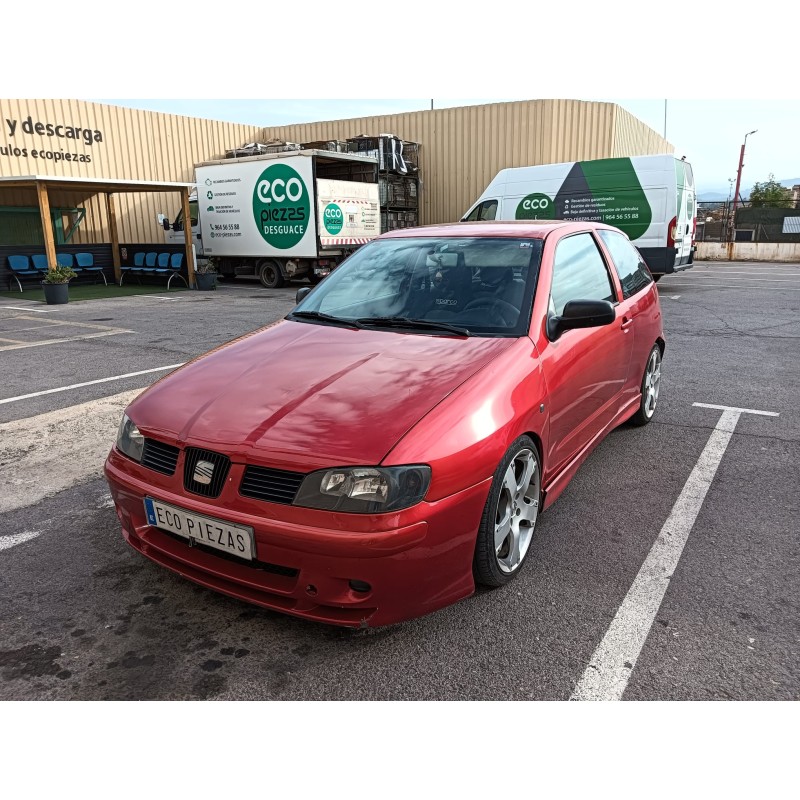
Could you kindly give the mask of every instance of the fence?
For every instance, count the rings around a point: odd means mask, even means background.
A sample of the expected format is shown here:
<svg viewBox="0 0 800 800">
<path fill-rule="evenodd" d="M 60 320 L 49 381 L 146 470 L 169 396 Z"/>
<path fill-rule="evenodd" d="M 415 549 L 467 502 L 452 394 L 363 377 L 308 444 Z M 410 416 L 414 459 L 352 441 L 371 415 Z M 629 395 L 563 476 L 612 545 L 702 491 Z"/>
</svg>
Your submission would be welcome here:
<svg viewBox="0 0 800 800">
<path fill-rule="evenodd" d="M 733 201 L 697 202 L 697 242 L 729 242 L 800 243 L 800 232 L 795 232 L 796 224 L 786 223 L 784 219 L 800 217 L 800 201 L 792 201 L 784 202 L 782 207 L 765 205 L 753 206 L 747 202 L 737 204 L 735 223 L 732 225 Z"/>
</svg>

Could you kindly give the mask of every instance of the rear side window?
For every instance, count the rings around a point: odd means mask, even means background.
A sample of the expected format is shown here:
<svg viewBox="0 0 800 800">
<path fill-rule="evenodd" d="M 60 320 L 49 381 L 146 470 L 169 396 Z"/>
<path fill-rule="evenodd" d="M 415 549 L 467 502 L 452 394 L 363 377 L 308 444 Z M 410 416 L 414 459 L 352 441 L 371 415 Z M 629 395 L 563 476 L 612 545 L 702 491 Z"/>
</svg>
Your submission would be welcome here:
<svg viewBox="0 0 800 800">
<path fill-rule="evenodd" d="M 628 298 L 647 286 L 652 282 L 652 278 L 639 253 L 626 237 L 618 233 L 600 229 L 599 235 L 610 253 L 622 286 L 624 298 Z"/>
<path fill-rule="evenodd" d="M 551 290 L 551 308 L 556 315 L 561 315 L 567 302 L 574 300 L 607 300 L 613 303 L 616 299 L 605 264 L 592 236 L 588 233 L 581 233 L 561 240 L 556 249 Z"/>
</svg>

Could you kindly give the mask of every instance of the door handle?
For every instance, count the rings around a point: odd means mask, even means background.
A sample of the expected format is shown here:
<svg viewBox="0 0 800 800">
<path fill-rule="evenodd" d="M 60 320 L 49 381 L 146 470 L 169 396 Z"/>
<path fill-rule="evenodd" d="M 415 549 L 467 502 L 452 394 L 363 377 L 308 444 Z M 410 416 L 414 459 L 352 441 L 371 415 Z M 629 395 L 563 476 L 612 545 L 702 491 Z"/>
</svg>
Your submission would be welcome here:
<svg viewBox="0 0 800 800">
<path fill-rule="evenodd" d="M 621 330 L 625 333 L 627 333 L 633 323 L 633 319 L 626 316 L 623 316 L 621 324 Z"/>
</svg>

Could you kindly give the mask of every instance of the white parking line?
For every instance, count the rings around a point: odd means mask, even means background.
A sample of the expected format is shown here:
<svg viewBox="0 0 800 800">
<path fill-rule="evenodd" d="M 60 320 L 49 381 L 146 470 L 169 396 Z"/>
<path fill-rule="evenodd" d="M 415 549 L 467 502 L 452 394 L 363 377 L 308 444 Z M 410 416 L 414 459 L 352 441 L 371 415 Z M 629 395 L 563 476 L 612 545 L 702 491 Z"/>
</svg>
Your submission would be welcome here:
<svg viewBox="0 0 800 800">
<path fill-rule="evenodd" d="M 116 329 L 107 331 L 89 334 L 38 341 L 26 343 L 14 344 L 4 346 L 0 346 L 0 352 L 5 351 L 58 344 L 66 342 L 83 340 L 129 333 L 133 333 L 133 331 Z"/>
<path fill-rule="evenodd" d="M 661 288 L 663 289 L 675 287 L 705 287 L 727 289 L 762 290 L 791 291 L 800 291 L 800 286 L 796 287 L 787 287 L 756 285 L 746 284 L 744 281 L 733 285 L 717 283 L 699 283 L 693 282 L 689 283 L 684 281 L 678 282 L 674 282 L 670 281 L 668 284 L 664 284 Z"/>
<path fill-rule="evenodd" d="M 729 278 L 730 273 L 722 274 L 712 274 L 708 273 L 698 276 L 704 279 L 727 279 L 734 283 L 747 283 L 751 282 L 768 283 L 800 283 L 800 277 L 792 278 L 759 277 Z"/>
<path fill-rule="evenodd" d="M 0 536 L 0 551 L 7 549 L 31 540 L 41 535 L 41 531 L 27 531 L 22 533 L 4 536 Z"/>
<path fill-rule="evenodd" d="M 181 363 L 119 375 L 94 380 L 70 385 L 41 391 L 3 399 L 0 399 L 0 404 L 5 404 L 50 394 L 62 392 L 87 386 L 109 382 L 156 372 L 174 369 L 183 365 L 186 362 Z"/>
<path fill-rule="evenodd" d="M 9 309 L 17 311 L 21 311 L 37 313 L 50 313 L 52 309 L 44 310 L 26 307 L 27 306 L 0 306 L 0 309 Z"/>
<path fill-rule="evenodd" d="M 778 417 L 777 413 L 694 402 L 694 406 L 723 410 L 720 418 L 673 508 L 627 594 L 571 696 L 573 700 L 620 700 L 624 692 L 692 529 L 741 414 L 745 413 Z"/>
</svg>

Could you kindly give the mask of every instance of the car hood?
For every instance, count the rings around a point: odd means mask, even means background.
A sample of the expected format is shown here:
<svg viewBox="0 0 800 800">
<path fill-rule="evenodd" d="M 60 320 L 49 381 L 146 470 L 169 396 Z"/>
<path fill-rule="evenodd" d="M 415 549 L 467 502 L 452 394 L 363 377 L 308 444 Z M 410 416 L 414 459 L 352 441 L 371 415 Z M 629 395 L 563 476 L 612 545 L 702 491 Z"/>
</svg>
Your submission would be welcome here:
<svg viewBox="0 0 800 800">
<path fill-rule="evenodd" d="M 514 339 L 418 335 L 391 331 L 359 330 L 289 321 L 283 321 L 213 350 L 159 381 L 131 404 L 127 413 L 144 434 L 225 452 L 235 460 L 269 463 L 277 467 L 312 469 L 339 464 L 379 464 L 402 436 L 454 389 L 512 344 Z"/>
</svg>

